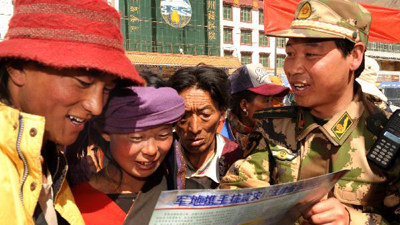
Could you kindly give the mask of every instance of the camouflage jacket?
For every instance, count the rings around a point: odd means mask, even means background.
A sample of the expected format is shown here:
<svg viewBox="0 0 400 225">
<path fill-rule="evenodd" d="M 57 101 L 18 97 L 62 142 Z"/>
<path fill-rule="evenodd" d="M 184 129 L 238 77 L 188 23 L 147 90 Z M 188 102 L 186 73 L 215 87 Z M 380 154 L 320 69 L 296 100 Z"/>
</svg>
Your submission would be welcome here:
<svg viewBox="0 0 400 225">
<path fill-rule="evenodd" d="M 243 124 L 235 114 L 231 113 L 228 114 L 228 119 L 230 127 L 235 139 L 235 142 L 239 144 L 239 146 L 244 150 L 247 144 L 247 138 L 248 134 L 254 131 L 254 127 L 249 127 Z"/>
<path fill-rule="evenodd" d="M 352 102 L 341 111 L 336 114 L 322 126 L 318 125 L 311 114 L 306 108 L 298 107 L 293 112 L 291 117 L 278 118 L 277 114 L 260 120 L 257 126 L 257 130 L 249 135 L 249 142 L 248 147 L 252 154 L 245 159 L 237 161 L 230 169 L 221 182 L 221 188 L 240 188 L 257 187 L 295 181 L 345 169 L 351 170 L 335 186 L 328 197 L 334 196 L 343 203 L 350 213 L 352 224 L 389 224 L 389 221 L 398 221 L 399 206 L 400 178 L 400 161 L 399 157 L 392 167 L 387 170 L 381 169 L 367 160 L 366 155 L 368 151 L 372 146 L 376 138 L 366 127 L 367 118 L 373 113 L 380 111 L 374 104 L 366 99 L 359 88 Z"/>
</svg>

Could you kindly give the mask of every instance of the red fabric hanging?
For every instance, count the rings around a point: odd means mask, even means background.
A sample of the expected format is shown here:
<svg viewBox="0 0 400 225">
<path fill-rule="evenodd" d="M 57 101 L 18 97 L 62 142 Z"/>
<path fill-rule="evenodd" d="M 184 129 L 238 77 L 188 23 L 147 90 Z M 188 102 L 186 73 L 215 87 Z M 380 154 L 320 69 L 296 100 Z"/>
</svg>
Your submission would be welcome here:
<svg viewBox="0 0 400 225">
<path fill-rule="evenodd" d="M 381 7 L 373 5 L 365 4 L 360 4 L 363 6 L 372 14 L 372 23 L 369 37 L 369 41 L 380 42 L 400 43 L 400 10 L 389 8 Z M 288 29 L 294 17 L 294 15 L 297 5 L 300 0 L 264 0 L 265 33 L 286 29 Z"/>
</svg>

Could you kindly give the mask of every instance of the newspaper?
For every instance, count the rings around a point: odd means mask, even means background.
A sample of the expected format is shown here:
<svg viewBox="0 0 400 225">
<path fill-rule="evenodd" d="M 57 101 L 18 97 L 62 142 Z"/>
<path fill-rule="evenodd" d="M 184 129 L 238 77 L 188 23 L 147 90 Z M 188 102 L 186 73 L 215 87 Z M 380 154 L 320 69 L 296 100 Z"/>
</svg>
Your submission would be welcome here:
<svg viewBox="0 0 400 225">
<path fill-rule="evenodd" d="M 293 224 L 298 220 L 302 213 L 326 195 L 340 178 L 346 174 L 349 170 L 343 170 L 338 172 L 328 174 L 296 182 L 274 185 L 266 187 L 231 190 L 185 190 L 163 191 L 160 196 L 150 221 L 150 225 L 230 225 L 242 224 L 251 225 L 259 224 L 278 225 Z"/>
</svg>

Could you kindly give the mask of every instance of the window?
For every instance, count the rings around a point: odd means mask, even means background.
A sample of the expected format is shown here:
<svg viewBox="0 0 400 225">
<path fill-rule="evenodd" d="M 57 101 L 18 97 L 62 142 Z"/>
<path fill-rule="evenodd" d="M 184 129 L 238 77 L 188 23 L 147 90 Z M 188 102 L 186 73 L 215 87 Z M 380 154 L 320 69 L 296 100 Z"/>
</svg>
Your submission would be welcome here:
<svg viewBox="0 0 400 225">
<path fill-rule="evenodd" d="M 398 53 L 400 53 L 400 45 L 398 44 L 395 45 L 395 50 L 394 51 Z"/>
<path fill-rule="evenodd" d="M 232 38 L 232 29 L 230 28 L 224 28 L 224 34 L 223 32 L 224 38 L 224 43 L 233 43 Z"/>
<path fill-rule="evenodd" d="M 232 9 L 231 5 L 224 5 L 223 8 L 223 16 L 224 20 L 232 20 Z"/>
<path fill-rule="evenodd" d="M 277 58 L 277 68 L 283 67 L 285 58 L 286 57 L 282 55 L 278 55 Z"/>
<path fill-rule="evenodd" d="M 277 44 L 276 42 L 277 46 L 278 47 L 284 48 L 286 44 L 286 38 L 276 38 Z"/>
<path fill-rule="evenodd" d="M 241 61 L 242 65 L 250 64 L 252 60 L 251 61 L 251 57 L 252 53 L 248 52 L 242 52 L 241 55 Z"/>
<path fill-rule="evenodd" d="M 368 50 L 372 50 L 372 51 L 376 50 L 376 42 L 369 42 L 368 45 Z"/>
<path fill-rule="evenodd" d="M 260 54 L 260 63 L 265 67 L 269 67 L 269 55 L 267 54 Z"/>
<path fill-rule="evenodd" d="M 268 46 L 268 37 L 263 33 L 265 32 L 260 32 L 259 37 L 259 45 L 262 46 Z"/>
<path fill-rule="evenodd" d="M 240 16 L 242 22 L 251 22 L 251 8 L 241 7 Z"/>
<path fill-rule="evenodd" d="M 393 48 L 394 50 L 393 49 L 394 52 L 398 53 L 400 49 L 398 44 L 394 44 Z"/>
<path fill-rule="evenodd" d="M 233 56 L 233 51 L 231 50 L 224 50 L 224 56 Z"/>
<path fill-rule="evenodd" d="M 264 24 L 264 14 L 263 10 L 260 9 L 259 12 L 259 24 Z"/>
<path fill-rule="evenodd" d="M 249 30 L 241 30 L 241 44 L 250 45 L 252 44 L 252 37 L 251 32 L 253 31 Z"/>
<path fill-rule="evenodd" d="M 385 43 L 383 43 L 379 42 L 378 45 L 378 49 L 376 50 L 380 51 L 384 51 L 385 49 L 384 50 Z"/>
<path fill-rule="evenodd" d="M 400 51 L 400 45 L 398 44 L 389 43 L 375 42 L 368 42 L 368 47 L 367 49 L 371 51 L 386 51 L 399 53 Z"/>
<path fill-rule="evenodd" d="M 384 43 L 381 43 L 381 48 L 385 51 L 390 50 L 388 48 L 388 44 Z"/>
</svg>

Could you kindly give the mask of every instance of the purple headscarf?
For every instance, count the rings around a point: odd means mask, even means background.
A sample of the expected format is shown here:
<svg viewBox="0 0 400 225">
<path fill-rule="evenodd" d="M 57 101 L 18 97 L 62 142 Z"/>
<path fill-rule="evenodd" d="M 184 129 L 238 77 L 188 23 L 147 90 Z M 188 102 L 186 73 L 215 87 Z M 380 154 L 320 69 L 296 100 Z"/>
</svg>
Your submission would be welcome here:
<svg viewBox="0 0 400 225">
<path fill-rule="evenodd" d="M 98 121 L 103 130 L 108 133 L 123 134 L 132 133 L 145 130 L 165 124 L 172 124 L 178 121 L 184 113 L 184 101 L 173 88 L 165 87 L 159 88 L 149 87 L 128 87 L 111 93 L 109 101 L 101 117 Z"/>
</svg>

